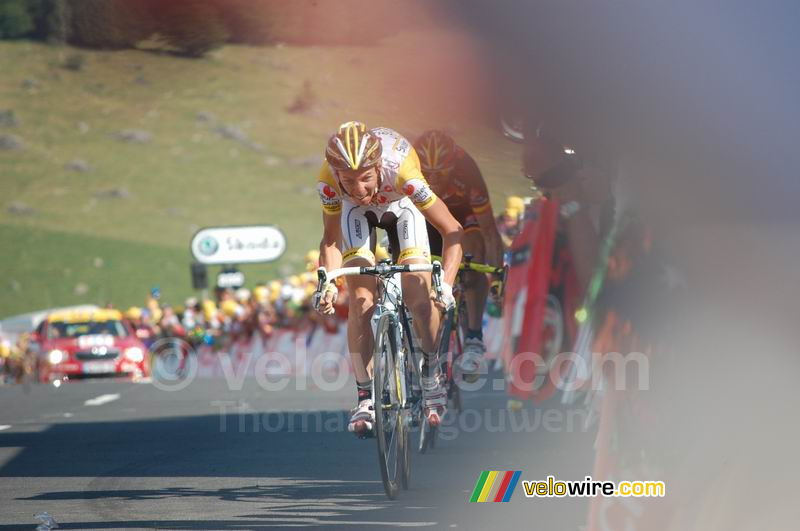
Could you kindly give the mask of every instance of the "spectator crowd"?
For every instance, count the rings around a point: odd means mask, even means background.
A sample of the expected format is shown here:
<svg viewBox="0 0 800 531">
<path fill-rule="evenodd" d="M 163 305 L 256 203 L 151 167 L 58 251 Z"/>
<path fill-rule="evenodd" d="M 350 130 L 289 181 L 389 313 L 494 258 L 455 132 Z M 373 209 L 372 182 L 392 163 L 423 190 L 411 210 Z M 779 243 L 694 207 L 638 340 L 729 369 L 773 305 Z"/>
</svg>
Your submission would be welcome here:
<svg viewBox="0 0 800 531">
<path fill-rule="evenodd" d="M 340 286 L 335 315 L 321 315 L 313 310 L 311 299 L 317 285 L 316 270 L 319 264 L 319 250 L 310 250 L 305 257 L 305 271 L 287 278 L 256 284 L 253 288 L 225 289 L 217 288 L 211 297 L 203 298 L 189 297 L 180 306 L 163 302 L 159 288 L 152 289 L 143 306 L 130 307 L 123 313 L 138 337 L 149 347 L 164 338 L 179 338 L 195 348 L 205 345 L 224 352 L 238 341 L 252 339 L 256 333 L 264 342 L 278 329 L 309 330 L 319 328 L 333 334 L 346 322 L 348 307 L 347 290 Z M 13 341 L 0 332 L 0 383 L 21 381 L 30 370 L 31 362 L 27 360 L 29 336 L 23 333 Z M 507 199 L 505 208 L 496 221 L 506 249 L 518 232 L 527 202 L 519 197 L 512 196 Z M 389 252 L 379 244 L 375 254 L 378 260 L 389 258 Z"/>
</svg>

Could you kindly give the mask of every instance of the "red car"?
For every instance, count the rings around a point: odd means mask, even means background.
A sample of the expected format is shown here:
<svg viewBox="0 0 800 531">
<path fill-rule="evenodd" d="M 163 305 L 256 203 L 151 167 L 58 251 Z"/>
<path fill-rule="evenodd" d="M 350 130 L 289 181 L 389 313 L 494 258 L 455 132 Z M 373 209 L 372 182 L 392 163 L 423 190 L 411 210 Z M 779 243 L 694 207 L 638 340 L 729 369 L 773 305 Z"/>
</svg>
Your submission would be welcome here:
<svg viewBox="0 0 800 531">
<path fill-rule="evenodd" d="M 37 364 L 39 382 L 105 376 L 128 376 L 139 378 L 149 375 L 149 363 L 146 346 L 139 340 L 130 325 L 117 310 L 97 309 L 98 310 L 55 312 L 49 315 L 37 328 L 34 338 L 40 347 Z"/>
</svg>

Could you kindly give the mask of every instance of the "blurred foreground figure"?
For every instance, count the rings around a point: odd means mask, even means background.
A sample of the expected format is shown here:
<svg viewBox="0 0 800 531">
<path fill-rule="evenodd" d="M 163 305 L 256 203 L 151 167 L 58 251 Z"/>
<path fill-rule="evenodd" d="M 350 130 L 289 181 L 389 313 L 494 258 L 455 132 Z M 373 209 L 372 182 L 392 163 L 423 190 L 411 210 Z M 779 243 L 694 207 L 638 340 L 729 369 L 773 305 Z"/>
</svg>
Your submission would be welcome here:
<svg viewBox="0 0 800 531">
<path fill-rule="evenodd" d="M 790 21 L 798 17 L 796 2 L 769 2 L 769 9 L 734 0 L 722 10 L 702 2 L 534 3 L 500 2 L 485 10 L 473 1 L 479 26 L 515 57 L 513 80 L 529 130 L 544 124 L 542 142 L 526 146 L 527 173 L 554 196 L 583 205 L 566 182 L 556 186 L 542 178 L 565 161 L 559 150 L 568 145 L 583 159 L 583 167 L 594 166 L 609 174 L 614 202 L 607 223 L 599 223 L 591 253 L 591 231 L 573 231 L 571 247 L 589 295 L 595 285 L 600 287 L 587 317 L 592 329 L 588 351 L 645 354 L 646 372 L 631 362 L 618 374 L 609 366 L 602 367 L 603 390 L 594 394 L 598 426 L 595 478 L 665 480 L 667 497 L 647 499 L 600 498 L 592 500 L 589 529 L 682 530 L 786 529 L 796 527 L 798 511 L 790 498 L 800 467 L 791 454 L 800 436 L 793 419 L 796 399 L 792 379 L 800 368 L 795 305 L 800 296 L 795 263 L 800 258 L 799 155 L 795 146 L 800 120 L 800 101 L 792 89 L 800 80 L 792 52 L 800 43 Z M 571 219 L 578 224 L 581 209 Z"/>
</svg>

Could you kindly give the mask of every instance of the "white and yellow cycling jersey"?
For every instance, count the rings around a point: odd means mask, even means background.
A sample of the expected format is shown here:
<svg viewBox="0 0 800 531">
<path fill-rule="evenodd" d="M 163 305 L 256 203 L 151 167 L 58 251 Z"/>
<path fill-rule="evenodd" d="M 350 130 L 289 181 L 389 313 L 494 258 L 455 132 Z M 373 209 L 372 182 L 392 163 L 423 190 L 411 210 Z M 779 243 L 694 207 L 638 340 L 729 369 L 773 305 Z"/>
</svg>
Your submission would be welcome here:
<svg viewBox="0 0 800 531">
<path fill-rule="evenodd" d="M 321 204 L 325 215 L 341 215 L 343 263 L 347 263 L 355 258 L 364 258 L 374 264 L 375 228 L 382 228 L 387 232 L 395 260 L 401 263 L 411 259 L 430 260 L 429 244 L 425 219 L 421 212 L 434 204 L 437 199 L 420 170 L 419 159 L 411 143 L 398 133 L 388 128 L 375 128 L 370 131 L 381 139 L 382 153 L 379 190 L 370 205 L 359 205 L 351 201 L 343 191 L 334 169 L 325 162 L 320 172 L 318 187 Z"/>
<path fill-rule="evenodd" d="M 375 128 L 370 131 L 380 138 L 382 146 L 382 162 L 380 172 L 380 190 L 373 200 L 374 206 L 382 206 L 408 197 L 419 210 L 426 210 L 436 201 L 436 197 L 430 188 L 420 169 L 419 159 L 410 142 L 394 130 L 386 128 Z M 334 169 L 324 162 L 319 175 L 318 189 L 323 211 L 327 214 L 337 214 L 341 212 L 343 203 L 347 198 L 340 186 Z"/>
</svg>

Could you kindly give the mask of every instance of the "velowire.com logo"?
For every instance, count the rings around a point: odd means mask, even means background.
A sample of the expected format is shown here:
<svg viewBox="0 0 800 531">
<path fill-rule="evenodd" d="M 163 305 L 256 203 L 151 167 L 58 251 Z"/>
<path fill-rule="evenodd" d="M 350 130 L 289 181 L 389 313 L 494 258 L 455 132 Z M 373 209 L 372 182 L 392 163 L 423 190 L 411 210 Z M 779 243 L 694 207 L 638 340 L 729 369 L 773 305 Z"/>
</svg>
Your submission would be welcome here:
<svg viewBox="0 0 800 531">
<path fill-rule="evenodd" d="M 585 476 L 585 480 L 577 481 L 559 481 L 552 475 L 547 477 L 547 481 L 522 481 L 525 498 L 593 497 L 630 497 L 637 498 L 666 497 L 666 484 L 662 481 L 641 480 L 637 481 L 596 481 L 590 476 Z M 483 471 L 480 476 L 470 498 L 469 502 L 509 502 L 520 479 L 521 471 Z"/>
<path fill-rule="evenodd" d="M 521 475 L 521 471 L 483 471 L 481 474 L 470 498 L 469 502 L 509 502 Z"/>
</svg>

